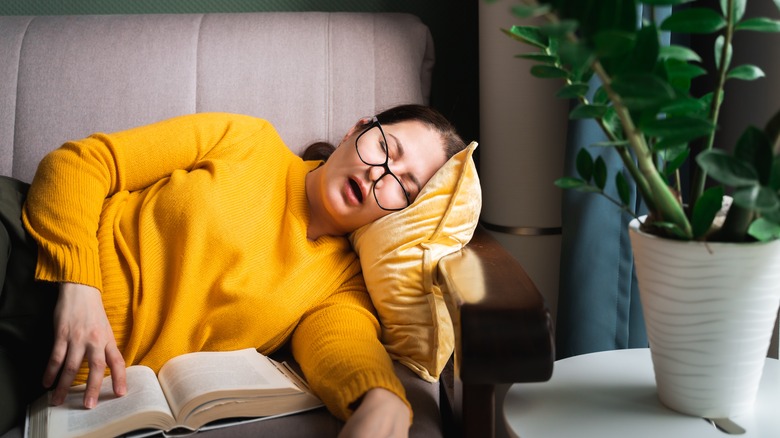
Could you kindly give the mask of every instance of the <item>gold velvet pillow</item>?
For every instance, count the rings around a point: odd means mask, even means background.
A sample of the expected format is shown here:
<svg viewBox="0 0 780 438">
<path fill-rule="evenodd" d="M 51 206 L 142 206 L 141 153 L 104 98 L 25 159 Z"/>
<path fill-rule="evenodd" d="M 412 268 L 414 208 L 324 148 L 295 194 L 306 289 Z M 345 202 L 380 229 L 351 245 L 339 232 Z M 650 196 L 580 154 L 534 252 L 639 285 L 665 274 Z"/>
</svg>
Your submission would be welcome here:
<svg viewBox="0 0 780 438">
<path fill-rule="evenodd" d="M 366 284 L 382 325 L 382 341 L 391 357 L 407 366 L 427 381 L 436 381 L 454 349 L 453 327 L 440 286 L 436 280 L 436 268 L 441 258 L 461 249 L 471 238 L 477 225 L 482 203 L 480 183 L 472 157 L 478 143 L 472 142 L 467 148 L 453 156 L 427 183 L 413 204 L 403 210 L 386 216 L 355 231 L 349 236 L 353 246 L 359 255 Z"/>
</svg>

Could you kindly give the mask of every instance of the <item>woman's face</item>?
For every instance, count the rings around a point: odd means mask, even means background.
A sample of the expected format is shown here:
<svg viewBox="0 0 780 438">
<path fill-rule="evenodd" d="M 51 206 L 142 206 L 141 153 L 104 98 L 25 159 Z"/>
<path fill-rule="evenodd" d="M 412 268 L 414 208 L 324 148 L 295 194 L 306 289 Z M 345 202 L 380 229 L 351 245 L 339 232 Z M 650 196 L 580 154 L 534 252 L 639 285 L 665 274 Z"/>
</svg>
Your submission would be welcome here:
<svg viewBox="0 0 780 438">
<path fill-rule="evenodd" d="M 446 161 L 443 142 L 439 133 L 418 121 L 407 121 L 389 125 L 381 125 L 382 131 L 375 125 L 371 128 L 355 126 L 347 135 L 323 166 L 316 170 L 320 175 L 319 195 L 320 207 L 334 234 L 346 234 L 393 212 L 379 207 L 377 197 L 385 208 L 403 207 L 406 203 L 404 198 L 398 205 L 398 182 L 388 174 L 377 182 L 375 188 L 376 198 L 372 192 L 372 184 L 385 173 L 384 167 L 365 164 L 361 159 L 371 163 L 382 164 L 384 156 L 376 160 L 387 148 L 389 169 L 397 178 L 409 196 L 409 202 L 413 202 L 425 184 Z M 356 143 L 359 136 L 361 156 L 357 154 Z"/>
</svg>

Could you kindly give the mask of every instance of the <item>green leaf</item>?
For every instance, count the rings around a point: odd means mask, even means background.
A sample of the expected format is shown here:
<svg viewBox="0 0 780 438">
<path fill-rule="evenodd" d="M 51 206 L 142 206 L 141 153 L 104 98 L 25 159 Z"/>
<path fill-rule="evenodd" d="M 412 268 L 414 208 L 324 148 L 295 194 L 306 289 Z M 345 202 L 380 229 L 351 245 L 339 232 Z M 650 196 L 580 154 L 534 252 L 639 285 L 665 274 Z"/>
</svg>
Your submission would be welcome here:
<svg viewBox="0 0 780 438">
<path fill-rule="evenodd" d="M 639 3 L 656 6 L 672 6 L 687 3 L 694 1 L 695 0 L 639 0 Z"/>
<path fill-rule="evenodd" d="M 748 234 L 760 241 L 764 242 L 776 239 L 780 239 L 780 224 L 768 220 L 764 218 L 758 218 L 748 227 Z"/>
<path fill-rule="evenodd" d="M 704 118 L 691 116 L 676 116 L 659 119 L 652 119 L 641 122 L 639 127 L 642 132 L 652 137 L 669 138 L 677 139 L 681 144 L 699 137 L 710 134 L 716 127 L 708 120 Z"/>
<path fill-rule="evenodd" d="M 720 69 L 723 53 L 723 47 L 725 40 L 723 35 L 719 35 L 716 39 L 714 47 L 714 51 L 715 63 L 717 69 Z M 730 43 L 727 47 L 726 53 L 725 64 L 726 68 L 730 67 L 733 51 L 733 47 Z"/>
<path fill-rule="evenodd" d="M 554 184 L 558 187 L 564 189 L 576 189 L 587 184 L 587 182 L 581 179 L 572 177 L 563 177 L 554 181 Z"/>
<path fill-rule="evenodd" d="M 614 78 L 612 84 L 612 88 L 620 95 L 623 102 L 629 110 L 642 110 L 660 107 L 674 99 L 675 94 L 672 88 L 666 81 L 655 75 L 647 73 L 642 74 L 638 73 L 632 73 L 624 75 L 620 75 Z"/>
<path fill-rule="evenodd" d="M 677 60 L 668 60 L 665 64 L 668 76 L 679 76 L 689 78 L 693 78 L 707 74 L 706 70 L 700 66 Z"/>
<path fill-rule="evenodd" d="M 557 56 L 548 55 L 540 53 L 527 53 L 523 54 L 517 55 L 518 58 L 526 59 L 547 64 L 555 64 L 558 60 Z"/>
<path fill-rule="evenodd" d="M 629 142 L 626 140 L 617 140 L 615 141 L 603 141 L 594 143 L 590 146 L 599 147 L 624 147 L 629 145 Z"/>
<path fill-rule="evenodd" d="M 700 56 L 696 52 L 689 48 L 683 46 L 675 45 L 670 45 L 668 46 L 661 46 L 659 53 L 659 57 L 663 59 L 675 59 L 683 61 L 690 61 L 701 62 L 702 60 Z"/>
<path fill-rule="evenodd" d="M 542 25 L 539 29 L 541 33 L 550 37 L 562 37 L 570 33 L 574 33 L 577 29 L 579 25 L 577 21 L 573 20 L 561 20 L 561 21 L 554 23 Z"/>
<path fill-rule="evenodd" d="M 761 213 L 761 217 L 763 217 L 770 221 L 775 223 L 780 224 L 780 208 L 776 209 L 778 210 L 770 211 L 766 211 Z"/>
<path fill-rule="evenodd" d="M 768 185 L 776 191 L 780 191 L 780 155 L 777 155 L 772 162 L 772 168 L 770 178 Z"/>
<path fill-rule="evenodd" d="M 736 189 L 733 194 L 734 203 L 746 209 L 762 211 L 772 211 L 780 208 L 780 201 L 772 189 L 757 185 L 753 185 Z"/>
<path fill-rule="evenodd" d="M 690 149 L 685 145 L 674 148 L 668 148 L 661 152 L 662 157 L 666 160 L 667 164 L 664 172 L 667 176 L 672 174 L 681 167 L 690 155 Z"/>
<path fill-rule="evenodd" d="M 675 223 L 662 221 L 653 221 L 652 225 L 659 228 L 664 229 L 676 236 L 682 239 L 688 240 L 690 238 L 686 236 L 686 233 Z"/>
<path fill-rule="evenodd" d="M 721 186 L 715 186 L 704 191 L 695 204 L 692 215 L 691 224 L 693 231 L 693 235 L 695 239 L 704 236 L 710 229 L 716 215 L 721 208 L 724 191 Z"/>
<path fill-rule="evenodd" d="M 600 86 L 596 91 L 594 94 L 593 99 L 593 103 L 596 104 L 606 104 L 610 101 L 608 95 L 602 86 Z"/>
<path fill-rule="evenodd" d="M 767 122 L 764 127 L 764 131 L 769 139 L 771 144 L 773 145 L 773 149 L 777 152 L 778 156 L 780 156 L 780 110 L 778 110 Z"/>
<path fill-rule="evenodd" d="M 588 84 L 582 83 L 574 83 L 564 87 L 556 93 L 556 97 L 565 99 L 578 98 L 585 96 L 589 89 Z"/>
<path fill-rule="evenodd" d="M 600 189 L 595 186 L 588 184 L 583 186 L 575 188 L 576 191 L 586 193 L 602 193 Z"/>
<path fill-rule="evenodd" d="M 608 173 L 606 164 L 603 158 L 600 155 L 595 161 L 593 177 L 595 185 L 600 189 L 604 190 L 606 183 Z"/>
<path fill-rule="evenodd" d="M 613 106 L 609 106 L 606 111 L 602 119 L 603 124 L 604 122 L 605 131 L 611 136 L 620 141 L 625 141 L 625 136 L 623 135 L 623 131 L 621 122 Z"/>
<path fill-rule="evenodd" d="M 620 199 L 623 205 L 626 206 L 630 203 L 631 190 L 628 182 L 622 172 L 617 172 L 615 179 L 616 188 Z"/>
<path fill-rule="evenodd" d="M 560 40 L 557 38 L 548 38 L 548 46 L 545 52 L 555 56 L 558 56 L 558 49 L 560 44 Z"/>
<path fill-rule="evenodd" d="M 726 78 L 731 78 L 745 80 L 749 81 L 757 79 L 765 76 L 764 72 L 758 67 L 754 65 L 744 64 L 746 65 L 741 65 L 729 71 Z"/>
<path fill-rule="evenodd" d="M 534 26 L 512 26 L 509 30 L 505 29 L 501 29 L 501 31 L 516 40 L 545 50 L 548 47 L 549 41 L 547 37 L 540 32 L 538 27 Z"/>
<path fill-rule="evenodd" d="M 546 14 L 550 12 L 551 7 L 548 3 L 543 5 L 516 5 L 512 7 L 512 14 L 520 18 L 528 18 L 541 16 Z"/>
<path fill-rule="evenodd" d="M 568 67 L 570 71 L 574 72 L 574 81 L 581 81 L 580 78 L 584 72 L 590 69 L 590 66 L 594 57 L 592 50 L 583 43 L 577 43 L 566 40 L 561 42 L 558 53 L 562 64 Z"/>
<path fill-rule="evenodd" d="M 538 78 L 545 78 L 549 79 L 554 78 L 564 78 L 568 77 L 569 73 L 562 69 L 554 66 L 546 65 L 534 65 L 530 71 L 532 75 Z"/>
<path fill-rule="evenodd" d="M 712 104 L 713 94 L 714 93 L 710 92 L 702 96 L 700 99 L 706 108 L 710 108 Z M 722 104 L 724 97 L 724 93 L 720 93 L 719 96 L 719 104 Z"/>
<path fill-rule="evenodd" d="M 675 100 L 661 107 L 660 112 L 671 116 L 680 115 L 702 116 L 706 115 L 707 108 L 703 101 L 699 99 L 688 97 L 684 97 Z"/>
<path fill-rule="evenodd" d="M 656 142 L 653 146 L 653 152 L 663 152 L 669 150 L 676 150 L 682 147 L 687 147 L 689 141 L 684 138 L 672 137 L 668 137 Z"/>
<path fill-rule="evenodd" d="M 599 2 L 587 1 L 570 1 L 566 2 L 556 1 L 552 2 L 564 18 L 570 18 L 576 20 L 581 24 L 578 32 L 586 41 L 590 41 L 596 32 L 606 29 L 612 29 L 632 31 L 636 28 L 638 22 L 636 0 L 599 0 Z"/>
<path fill-rule="evenodd" d="M 758 184 L 758 176 L 755 169 L 750 165 L 727 154 L 723 151 L 718 149 L 712 149 L 700 153 L 696 158 L 697 163 L 715 180 L 727 185 L 735 187 L 750 186 Z"/>
<path fill-rule="evenodd" d="M 667 76 L 670 82 L 674 84 L 680 81 L 688 85 L 688 86 L 677 88 L 687 89 L 691 79 L 699 76 L 706 75 L 707 71 L 702 67 L 682 61 L 671 59 L 664 61 L 664 67 L 667 73 Z"/>
<path fill-rule="evenodd" d="M 624 71 L 629 72 L 637 72 L 641 73 L 645 72 L 652 71 L 657 62 L 660 51 L 660 33 L 655 25 L 648 25 L 643 27 L 637 32 L 636 43 L 634 48 L 625 61 L 627 65 L 624 66 Z"/>
<path fill-rule="evenodd" d="M 635 41 L 635 37 L 634 33 L 625 31 L 607 29 L 599 32 L 594 37 L 594 43 L 597 55 L 600 57 L 609 57 L 621 55 L 629 52 L 634 47 Z"/>
<path fill-rule="evenodd" d="M 769 185 L 772 171 L 773 154 L 769 140 L 765 133 L 761 130 L 753 126 L 748 126 L 740 136 L 735 146 L 733 155 L 737 159 L 750 164 L 756 169 L 759 183 L 763 185 Z"/>
<path fill-rule="evenodd" d="M 588 119 L 593 118 L 597 119 L 602 118 L 605 114 L 608 107 L 604 105 L 591 105 L 581 104 L 574 108 L 569 114 L 569 118 L 573 120 L 580 119 Z"/>
<path fill-rule="evenodd" d="M 736 31 L 737 30 L 768 32 L 780 32 L 780 20 L 776 20 L 759 16 L 758 18 L 752 18 L 744 20 L 735 26 Z"/>
<path fill-rule="evenodd" d="M 667 31 L 682 33 L 707 34 L 716 32 L 726 26 L 726 21 L 720 14 L 709 8 L 698 7 L 680 10 L 674 13 L 665 19 L 661 25 L 661 29 Z"/>
<path fill-rule="evenodd" d="M 592 158 L 590 154 L 587 150 L 583 148 L 578 153 L 576 157 L 576 168 L 579 175 L 586 182 L 591 180 L 593 176 L 594 163 Z"/>
<path fill-rule="evenodd" d="M 746 4 L 746 0 L 733 0 L 733 6 L 732 10 L 734 11 L 732 22 L 736 23 L 740 21 L 744 15 Z M 724 17 L 727 16 L 728 2 L 730 0 L 720 0 L 721 8 Z"/>
</svg>

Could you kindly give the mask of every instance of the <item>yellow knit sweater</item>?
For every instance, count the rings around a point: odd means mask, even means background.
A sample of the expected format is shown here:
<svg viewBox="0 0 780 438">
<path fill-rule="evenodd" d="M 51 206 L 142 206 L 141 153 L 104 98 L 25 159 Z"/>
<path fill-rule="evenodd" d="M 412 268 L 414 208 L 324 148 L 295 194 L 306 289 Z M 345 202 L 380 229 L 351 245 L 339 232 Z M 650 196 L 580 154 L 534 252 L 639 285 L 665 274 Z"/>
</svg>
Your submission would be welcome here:
<svg viewBox="0 0 780 438">
<path fill-rule="evenodd" d="M 306 239 L 309 215 L 304 176 L 319 164 L 303 161 L 288 150 L 270 123 L 248 116 L 214 113 L 184 116 L 113 134 L 96 134 L 78 141 L 68 142 L 42 159 L 29 193 L 23 215 L 24 223 L 40 246 L 36 276 L 38 280 L 87 284 L 102 290 L 104 306 L 126 364 L 145 364 L 157 370 L 170 358 L 192 351 L 229 350 L 253 347 L 268 355 L 292 337 L 293 352 L 311 385 L 333 413 L 344 420 L 352 413 L 348 406 L 373 386 L 387 388 L 404 399 L 404 390 L 393 371 L 392 364 L 378 338 L 379 327 L 362 278 L 359 262 L 346 237 L 324 237 L 313 242 Z M 85 368 L 78 379 L 85 381 Z"/>
</svg>

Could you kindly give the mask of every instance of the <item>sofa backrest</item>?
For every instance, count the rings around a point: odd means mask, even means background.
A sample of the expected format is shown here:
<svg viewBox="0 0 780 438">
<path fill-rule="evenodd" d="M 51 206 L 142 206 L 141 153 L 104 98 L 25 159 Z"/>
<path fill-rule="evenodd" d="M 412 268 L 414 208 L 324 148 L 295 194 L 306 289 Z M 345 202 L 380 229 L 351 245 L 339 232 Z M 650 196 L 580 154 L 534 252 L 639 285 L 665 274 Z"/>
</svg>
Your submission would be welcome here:
<svg viewBox="0 0 780 438">
<path fill-rule="evenodd" d="M 434 50 L 428 29 L 416 16 L 403 14 L 293 12 L 262 13 L 151 15 L 98 15 L 27 17 L 0 16 L 0 173 L 30 182 L 41 157 L 67 140 L 82 138 L 94 132 L 112 132 L 188 113 L 218 111 L 248 114 L 271 120 L 288 146 L 297 153 L 310 142 L 324 140 L 335 144 L 358 119 L 399 103 L 428 103 Z"/>
</svg>

